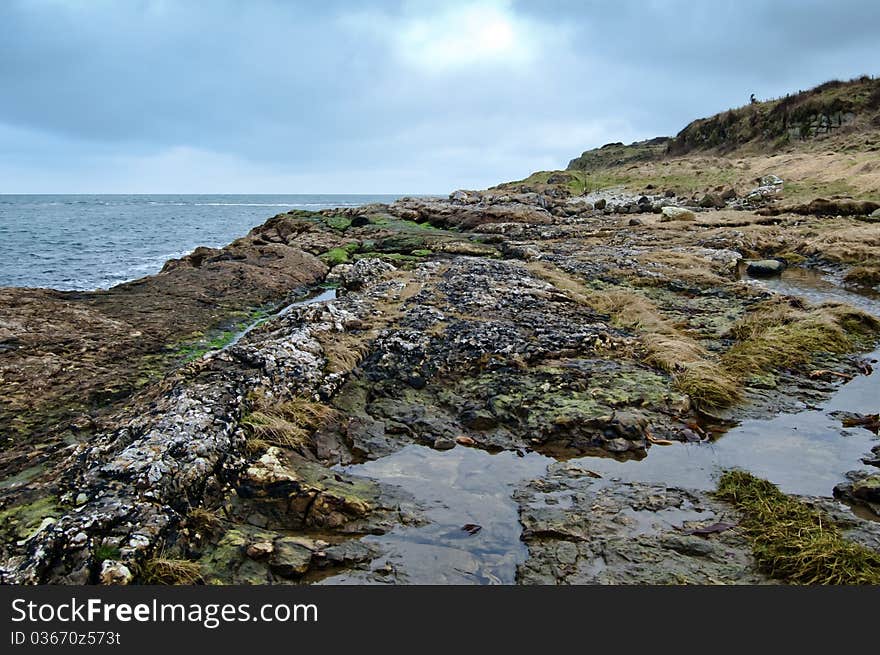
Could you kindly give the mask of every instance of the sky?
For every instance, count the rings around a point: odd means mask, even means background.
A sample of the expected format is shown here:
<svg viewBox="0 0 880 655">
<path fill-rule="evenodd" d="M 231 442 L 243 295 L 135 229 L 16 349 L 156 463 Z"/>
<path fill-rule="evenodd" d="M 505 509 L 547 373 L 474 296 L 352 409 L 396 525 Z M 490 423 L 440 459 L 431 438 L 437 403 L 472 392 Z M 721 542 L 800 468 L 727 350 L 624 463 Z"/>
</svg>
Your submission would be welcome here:
<svg viewBox="0 0 880 655">
<path fill-rule="evenodd" d="M 482 188 L 541 170 L 560 169 L 583 151 L 607 143 L 675 134 L 691 120 L 746 103 L 751 92 L 762 98 L 776 97 L 826 81 L 880 73 L 880 3 L 876 0 L 603 0 L 354 1 L 211 0 L 1 0 L 0 5 L 0 193 L 446 193 L 457 188 Z"/>
</svg>

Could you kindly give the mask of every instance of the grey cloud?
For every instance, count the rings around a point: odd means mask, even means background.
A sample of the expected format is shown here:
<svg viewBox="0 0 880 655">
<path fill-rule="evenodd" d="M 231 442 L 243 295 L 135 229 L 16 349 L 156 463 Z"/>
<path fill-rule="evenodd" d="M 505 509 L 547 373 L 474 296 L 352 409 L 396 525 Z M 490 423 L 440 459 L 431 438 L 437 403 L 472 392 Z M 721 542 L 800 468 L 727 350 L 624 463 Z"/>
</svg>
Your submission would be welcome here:
<svg viewBox="0 0 880 655">
<path fill-rule="evenodd" d="M 746 102 L 749 93 L 775 96 L 837 77 L 877 72 L 880 50 L 873 30 L 880 21 L 880 5 L 872 0 L 831 2 L 633 2 L 422 2 L 348 2 L 196 1 L 82 2 L 71 0 L 14 0 L 0 4 L 0 192 L 91 185 L 89 191 L 163 190 L 142 185 L 168 183 L 170 166 L 176 191 L 349 191 L 353 180 L 377 186 L 357 191 L 447 191 L 453 186 L 483 186 L 549 166 L 563 166 L 580 151 L 605 142 L 672 133 L 693 118 Z M 519 59 L 488 51 L 485 61 L 464 51 L 466 65 L 431 67 L 432 49 L 417 55 L 423 27 L 430 38 L 454 38 L 469 10 L 479 6 L 510 21 L 514 31 L 493 37 Z M 209 179 L 231 188 L 204 188 Z M 321 184 L 322 188 L 289 187 L 298 184 Z"/>
</svg>

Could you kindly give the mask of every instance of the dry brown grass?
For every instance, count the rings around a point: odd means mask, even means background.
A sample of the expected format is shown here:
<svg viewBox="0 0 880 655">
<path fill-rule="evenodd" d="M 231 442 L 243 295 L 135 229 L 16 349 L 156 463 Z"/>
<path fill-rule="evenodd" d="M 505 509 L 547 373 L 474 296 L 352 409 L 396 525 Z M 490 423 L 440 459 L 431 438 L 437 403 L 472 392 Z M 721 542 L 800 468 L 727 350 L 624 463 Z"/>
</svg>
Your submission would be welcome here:
<svg viewBox="0 0 880 655">
<path fill-rule="evenodd" d="M 326 333 L 317 335 L 327 361 L 326 369 L 328 373 L 345 373 L 355 368 L 369 352 L 370 344 L 375 337 L 375 331 L 371 330 L 363 334 L 341 333 Z"/>
<path fill-rule="evenodd" d="M 305 398 L 297 397 L 285 400 L 274 399 L 263 393 L 256 392 L 251 395 L 253 410 L 240 421 L 249 430 L 248 449 L 251 453 L 263 450 L 270 445 L 294 449 L 300 449 L 308 445 L 311 434 L 317 429 L 330 423 L 336 417 L 335 410 L 328 406 Z"/>
<path fill-rule="evenodd" d="M 312 334 L 320 343 L 327 361 L 326 370 L 330 373 L 347 373 L 354 369 L 369 354 L 371 346 L 380 331 L 390 325 L 401 316 L 404 303 L 424 288 L 422 284 L 412 279 L 412 271 L 399 270 L 391 275 L 391 279 L 402 283 L 397 292 L 393 292 L 379 300 L 368 297 L 363 300 L 370 303 L 370 323 L 363 330 L 342 332 L 322 331 Z M 445 271 L 445 267 L 438 270 L 438 275 Z"/>
<path fill-rule="evenodd" d="M 803 235 L 802 243 L 796 251 L 808 256 L 815 255 L 831 261 L 865 265 L 876 264 L 880 247 L 880 229 L 877 225 L 862 223 L 849 219 L 817 219 Z"/>
<path fill-rule="evenodd" d="M 203 582 L 199 565 L 195 562 L 187 560 L 158 556 L 145 561 L 139 568 L 139 576 L 144 584 L 157 585 L 194 585 Z"/>
<path fill-rule="evenodd" d="M 868 285 L 875 285 L 880 283 L 880 265 L 871 265 L 869 266 L 857 266 L 848 271 L 844 278 L 845 282 Z"/>
<path fill-rule="evenodd" d="M 683 252 L 667 250 L 655 250 L 639 256 L 637 259 L 649 269 L 661 273 L 664 277 L 674 279 L 691 285 L 707 287 L 715 287 L 723 285 L 731 281 L 719 274 L 716 264 L 700 256 Z"/>
<path fill-rule="evenodd" d="M 839 354 L 851 352 L 878 335 L 880 323 L 870 315 L 845 305 L 828 303 L 816 306 L 804 307 L 792 304 L 783 299 L 774 299 L 760 304 L 736 324 L 730 334 L 738 341 L 721 357 L 722 365 L 735 376 L 741 378 L 760 372 L 767 372 L 808 362 L 816 353 L 823 352 Z"/>
</svg>

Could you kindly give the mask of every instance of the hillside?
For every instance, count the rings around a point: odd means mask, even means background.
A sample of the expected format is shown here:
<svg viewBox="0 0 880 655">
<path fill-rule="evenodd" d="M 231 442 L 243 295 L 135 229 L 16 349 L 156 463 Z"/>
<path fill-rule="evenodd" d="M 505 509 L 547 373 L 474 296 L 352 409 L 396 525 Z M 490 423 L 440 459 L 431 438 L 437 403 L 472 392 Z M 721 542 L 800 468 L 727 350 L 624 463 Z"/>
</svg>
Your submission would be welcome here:
<svg viewBox="0 0 880 655">
<path fill-rule="evenodd" d="M 865 76 L 845 82 L 830 81 L 806 91 L 721 112 L 713 116 L 692 121 L 673 137 L 660 137 L 630 144 L 612 143 L 585 152 L 571 161 L 565 171 L 540 171 L 522 180 L 499 185 L 498 189 L 523 191 L 529 190 L 577 195 L 614 187 L 624 187 L 632 191 L 672 189 L 681 194 L 702 194 L 723 187 L 746 191 L 762 176 L 775 174 L 786 180 L 784 200 L 806 202 L 818 196 L 837 196 L 876 200 L 880 192 L 880 79 Z"/>
</svg>

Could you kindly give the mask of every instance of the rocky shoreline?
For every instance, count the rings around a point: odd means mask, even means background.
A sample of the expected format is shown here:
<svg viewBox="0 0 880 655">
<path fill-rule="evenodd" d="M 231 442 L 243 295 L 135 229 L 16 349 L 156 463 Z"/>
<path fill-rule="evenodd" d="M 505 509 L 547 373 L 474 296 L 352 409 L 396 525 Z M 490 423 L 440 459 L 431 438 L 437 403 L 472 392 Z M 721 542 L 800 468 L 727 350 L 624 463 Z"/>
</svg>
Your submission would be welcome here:
<svg viewBox="0 0 880 655">
<path fill-rule="evenodd" d="M 862 265 L 880 242 L 859 215 L 828 219 L 779 206 L 782 180 L 768 178 L 742 197 L 724 190 L 700 198 L 610 191 L 586 196 L 505 188 L 455 192 L 446 199 L 405 198 L 389 205 L 277 215 L 224 249 L 199 249 L 153 276 L 97 294 L 24 289 L 0 289 L 0 371 L 3 383 L 1 425 L 10 438 L 2 453 L 3 583 L 291 583 L 319 581 L 339 570 L 365 568 L 382 581 L 403 581 L 394 570 L 383 570 L 381 548 L 361 538 L 429 522 L 425 503 L 389 483 L 351 475 L 341 467 L 389 456 L 409 446 L 540 454 L 554 460 L 545 476 L 520 484 L 514 494 L 529 556 L 516 573 L 521 583 L 745 583 L 768 582 L 738 529 L 738 510 L 704 492 L 660 485 L 599 480 L 565 461 L 589 455 L 640 461 L 667 444 L 712 442 L 732 421 L 769 416 L 823 401 L 845 380 L 872 373 L 863 356 L 880 338 L 878 318 L 848 306 L 773 294 L 742 274 L 746 262 L 777 262 L 778 267 L 821 266 L 844 274 Z M 816 500 L 865 545 L 877 548 L 878 527 L 828 500 Z M 876 503 L 867 472 L 837 493 Z M 292 301 L 320 285 L 337 289 L 336 298 L 305 305 Z M 230 337 L 259 321 L 233 344 Z"/>
</svg>

